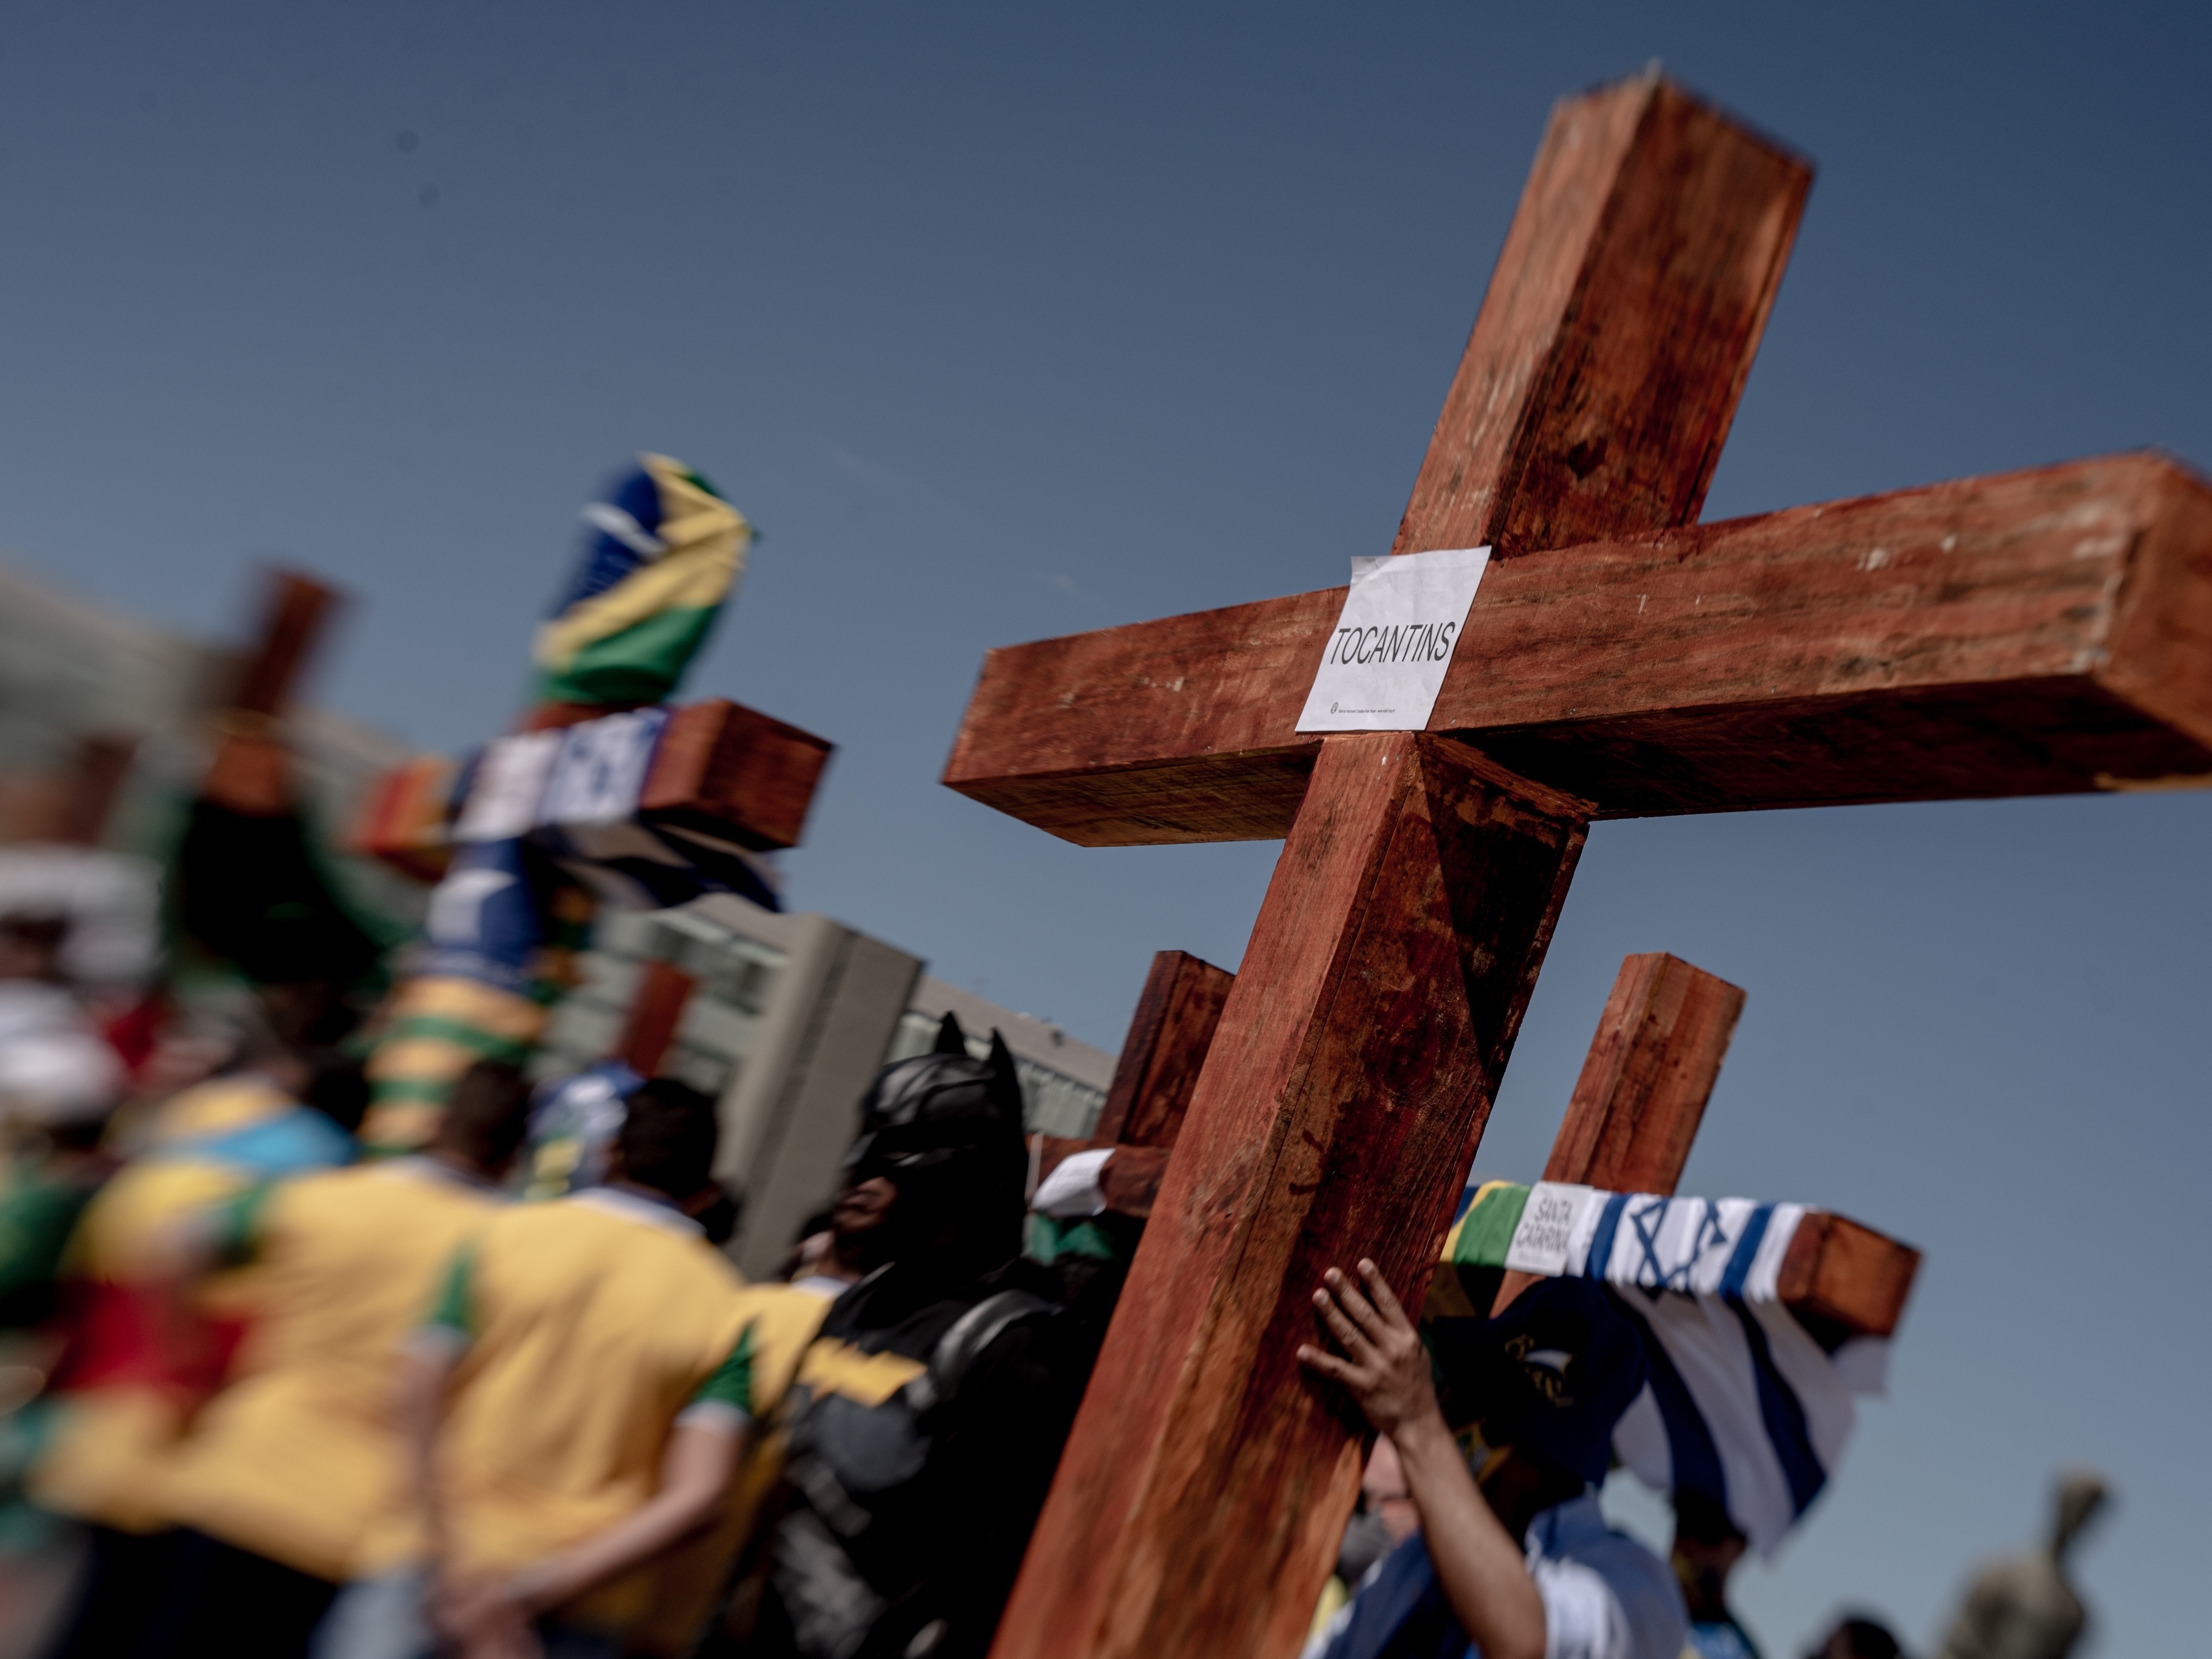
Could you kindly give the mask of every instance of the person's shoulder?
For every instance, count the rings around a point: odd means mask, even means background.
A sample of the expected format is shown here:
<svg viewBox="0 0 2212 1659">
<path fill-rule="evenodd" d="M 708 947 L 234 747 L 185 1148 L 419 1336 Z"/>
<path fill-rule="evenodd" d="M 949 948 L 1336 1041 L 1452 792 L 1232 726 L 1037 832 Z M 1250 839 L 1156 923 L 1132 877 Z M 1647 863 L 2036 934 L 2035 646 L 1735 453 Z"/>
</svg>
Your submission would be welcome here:
<svg viewBox="0 0 2212 1659">
<path fill-rule="evenodd" d="M 1548 1659 L 1677 1659 L 1688 1636 L 1688 1620 L 1680 1588 L 1669 1565 L 1646 1546 L 1625 1533 L 1599 1524 L 1576 1528 L 1559 1541 L 1558 1551 L 1531 1562 L 1531 1573 L 1544 1600 L 1555 1638 L 1547 1645 Z"/>
<path fill-rule="evenodd" d="M 323 1184 L 320 1188 L 363 1209 L 427 1217 L 456 1216 L 483 1220 L 510 1208 L 501 1191 L 417 1158 L 403 1158 L 364 1164 L 309 1178 Z"/>
<path fill-rule="evenodd" d="M 562 1199 L 495 1205 L 487 1209 L 475 1234 L 475 1249 L 480 1253 L 513 1250 L 526 1254 L 565 1248 L 562 1241 L 592 1230 L 599 1222 L 591 1212 Z"/>
<path fill-rule="evenodd" d="M 256 1194 L 262 1215 L 269 1220 L 315 1219 L 358 1205 L 368 1168 L 341 1165 L 314 1168 L 283 1179 L 265 1179 L 248 1183 L 240 1195 Z"/>
</svg>

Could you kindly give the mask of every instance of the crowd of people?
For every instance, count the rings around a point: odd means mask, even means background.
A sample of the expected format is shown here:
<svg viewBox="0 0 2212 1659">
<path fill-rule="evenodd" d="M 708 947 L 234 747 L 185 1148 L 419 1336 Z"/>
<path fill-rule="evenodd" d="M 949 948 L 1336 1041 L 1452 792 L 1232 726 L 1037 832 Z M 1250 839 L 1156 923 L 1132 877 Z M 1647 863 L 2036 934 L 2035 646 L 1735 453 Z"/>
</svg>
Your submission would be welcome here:
<svg viewBox="0 0 2212 1659">
<path fill-rule="evenodd" d="M 0 1089 L 9 1159 L 0 1202 L 5 1498 L 0 1551 L 72 1527 L 82 1559 L 41 1650 L 54 1659 L 407 1659 L 710 1655 L 715 1659 L 980 1659 L 988 1650 L 1108 1326 L 1134 1231 L 1091 1230 L 1109 1246 L 1056 1252 L 1026 1222 L 1030 1172 L 1017 1071 L 1001 1042 L 980 1060 L 949 1018 L 934 1050 L 886 1066 L 861 1101 L 841 1188 L 771 1282 L 744 1283 L 724 1255 L 732 1197 L 715 1182 L 715 1102 L 667 1077 L 634 1088 L 589 1185 L 524 1201 L 534 1090 L 514 1065 L 481 1060 L 459 1080 L 434 1139 L 411 1156 L 366 1158 L 353 1138 L 368 1097 L 356 1062 L 282 1039 L 249 1006 L 173 1018 L 130 1060 L 59 981 L 51 926 L 0 924 Z M 1597 1505 L 1615 1421 L 1644 1383 L 1643 1349 L 1598 1284 L 1541 1280 L 1461 1341 L 1427 1341 L 1366 1261 L 1316 1286 L 1314 1340 L 1299 1355 L 1319 1386 L 1342 1389 L 1379 1436 L 1309 1659 L 1732 1659 L 1759 1651 L 1725 1601 L 1741 1539 L 1720 1506 L 1681 1499 L 1672 1563 L 1609 1527 Z M 1838 1624 L 1818 1659 L 1893 1659 L 1895 1640 L 1863 1618 Z"/>
<path fill-rule="evenodd" d="M 863 1102 L 843 1187 L 775 1282 L 745 1285 L 724 1255 L 732 1205 L 715 1180 L 716 1103 L 666 1077 L 633 1089 L 592 1184 L 537 1202 L 516 1201 L 534 1091 L 514 1065 L 479 1060 L 459 1080 L 434 1139 L 412 1156 L 364 1159 L 352 1138 L 368 1100 L 357 1064 L 281 1042 L 250 1009 L 175 1021 L 133 1077 L 55 974 L 51 930 L 9 923 L 1 933 L 0 1073 L 10 1163 L 0 1208 L 0 1296 L 15 1375 L 34 1377 L 11 1415 L 38 1443 L 15 1462 L 12 1509 L 79 1528 L 86 1558 L 46 1652 L 71 1659 L 117 1656 L 762 1654 L 978 1654 L 986 1650 L 1103 1334 L 1120 1265 L 1086 1255 L 1043 1263 L 1022 1255 L 1029 1165 L 1015 1066 L 1001 1043 L 979 1060 L 950 1021 L 934 1051 L 888 1066 Z"/>
</svg>

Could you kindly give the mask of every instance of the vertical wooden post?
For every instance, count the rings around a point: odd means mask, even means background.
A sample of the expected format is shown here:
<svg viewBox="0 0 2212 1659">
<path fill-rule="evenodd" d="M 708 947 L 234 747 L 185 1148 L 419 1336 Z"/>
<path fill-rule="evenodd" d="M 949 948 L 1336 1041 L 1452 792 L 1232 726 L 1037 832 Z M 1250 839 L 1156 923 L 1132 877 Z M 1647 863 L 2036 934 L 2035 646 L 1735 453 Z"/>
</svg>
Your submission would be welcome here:
<svg viewBox="0 0 2212 1659">
<path fill-rule="evenodd" d="M 1235 975 L 1186 952 L 1165 950 L 1155 955 L 1092 1138 L 1097 1142 L 1170 1148 L 1175 1146 Z"/>
<path fill-rule="evenodd" d="M 1310 1294 L 1322 1269 L 1371 1253 L 1403 1298 L 1419 1306 L 1586 832 L 1589 805 L 1521 778 L 1461 744 L 1425 733 L 1361 733 L 1325 738 L 1199 1083 L 1104 1348 L 993 1649 L 994 1659 L 1275 1659 L 1297 1649 L 1352 1503 L 1364 1439 L 1340 1400 L 1301 1376 L 1294 1350 L 1315 1331 Z M 1558 106 L 1402 520 L 1394 553 L 1492 544 L 1498 556 L 1694 521 L 1783 270 L 1810 172 L 1653 76 Z M 1116 793 L 1117 823 L 1143 817 L 1140 772 Z M 1100 724 L 1095 766 L 1115 766 L 1113 729 Z"/>
<path fill-rule="evenodd" d="M 291 696 L 300 673 L 340 601 L 337 591 L 301 573 L 280 568 L 267 571 L 263 613 L 253 646 L 244 657 L 226 706 L 234 710 L 273 717 L 281 714 Z"/>
<path fill-rule="evenodd" d="M 613 1054 L 641 1077 L 649 1078 L 656 1074 L 674 1038 L 696 983 L 696 978 L 664 960 L 653 959 L 643 963 L 623 1033 Z"/>
<path fill-rule="evenodd" d="M 1331 738 L 1268 891 L 1103 1352 L 997 1641 L 999 1655 L 1274 1653 L 1296 1644 L 1358 1480 L 1361 1441 L 1334 1402 L 1303 1379 L 1294 1350 L 1314 1329 L 1309 1293 L 1323 1267 L 1370 1251 L 1416 1305 L 1441 1245 L 1441 1226 L 1404 1224 L 1409 1216 L 1449 1221 L 1587 830 L 1580 803 L 1530 786 L 1448 740 L 1397 733 Z"/>
<path fill-rule="evenodd" d="M 1628 955 L 1617 976 L 1544 1171 L 1545 1181 L 1585 1184 L 1615 1190 L 1672 1194 L 1680 1178 L 1746 999 L 1743 990 L 1668 953 Z"/>
<path fill-rule="evenodd" d="M 1626 957 L 1602 1014 L 1543 1174 L 1544 1181 L 1670 1195 L 1676 1189 L 1747 995 L 1741 989 L 1668 953 L 1645 953 Z M 1492 1311 L 1502 1311 L 1536 1276 L 1508 1270 L 1497 1292 Z"/>
<path fill-rule="evenodd" d="M 297 678 L 340 600 L 337 592 L 299 572 L 274 568 L 268 572 L 262 620 L 253 642 L 242 655 L 217 719 L 216 747 L 200 790 L 201 798 L 228 810 L 253 816 L 275 817 L 292 810 L 289 756 L 276 723 L 291 696 Z"/>
</svg>

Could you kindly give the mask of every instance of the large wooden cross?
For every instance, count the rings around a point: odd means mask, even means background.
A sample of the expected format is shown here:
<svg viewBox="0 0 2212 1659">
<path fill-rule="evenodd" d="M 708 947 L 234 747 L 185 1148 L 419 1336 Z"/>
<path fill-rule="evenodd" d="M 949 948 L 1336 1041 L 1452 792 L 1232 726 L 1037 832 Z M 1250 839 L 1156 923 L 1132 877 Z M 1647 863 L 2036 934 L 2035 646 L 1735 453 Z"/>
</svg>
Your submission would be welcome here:
<svg viewBox="0 0 2212 1659">
<path fill-rule="evenodd" d="M 2149 455 L 2095 460 L 1701 526 L 1697 517 L 1779 281 L 1811 177 L 1807 165 L 1653 76 L 1563 102 L 1555 112 L 1392 549 L 1496 548 L 1426 732 L 1302 737 L 1294 725 L 1345 594 L 1340 588 L 991 653 L 945 774 L 951 787 L 1085 846 L 1287 837 L 1090 1391 L 997 1641 L 1000 1658 L 1281 1656 L 1295 1647 L 1358 1480 L 1360 1442 L 1342 1408 L 1296 1366 L 1320 1270 L 1371 1252 L 1404 1297 L 1421 1295 L 1592 819 L 1675 812 L 2162 787 L 2212 780 L 2212 490 L 2174 463 Z"/>
</svg>

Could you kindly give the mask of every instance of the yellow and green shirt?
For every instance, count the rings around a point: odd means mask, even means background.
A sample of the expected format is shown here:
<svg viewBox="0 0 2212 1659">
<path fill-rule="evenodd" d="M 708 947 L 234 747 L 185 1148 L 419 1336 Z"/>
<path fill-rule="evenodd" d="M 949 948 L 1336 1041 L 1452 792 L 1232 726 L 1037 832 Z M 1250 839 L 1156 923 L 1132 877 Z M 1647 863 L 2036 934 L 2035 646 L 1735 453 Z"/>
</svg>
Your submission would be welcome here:
<svg viewBox="0 0 2212 1659">
<path fill-rule="evenodd" d="M 174 1520 L 310 1574 L 339 1581 L 360 1572 L 380 1540 L 412 1533 L 411 1483 L 396 1410 L 400 1354 L 447 1262 L 497 1211 L 494 1190 L 428 1158 L 410 1158 L 255 1188 L 218 1213 L 226 1257 L 257 1263 L 262 1304 L 233 1382 L 208 1405 L 179 1448 L 167 1478 L 167 1507 Z"/>
<path fill-rule="evenodd" d="M 619 1188 L 595 1188 L 546 1203 L 519 1206 L 499 1214 L 450 1264 L 429 1326 L 420 1336 L 458 1352 L 453 1399 L 438 1447 L 437 1480 L 455 1571 L 505 1572 L 553 1554 L 603 1530 L 653 1496 L 669 1433 L 679 1420 L 719 1419 L 741 1428 L 765 1408 L 756 1310 L 749 1311 L 742 1279 L 690 1218 L 669 1206 Z M 634 1621 L 650 1602 L 653 1574 L 648 1566 L 596 1591 L 573 1612 L 580 1621 L 617 1629 Z"/>
<path fill-rule="evenodd" d="M 783 1473 L 786 1437 L 777 1409 L 844 1282 L 817 1279 L 794 1283 L 765 1282 L 741 1291 L 750 1358 L 750 1413 L 760 1425 L 732 1478 L 718 1520 L 708 1530 L 672 1553 L 659 1566 L 650 1615 L 630 1632 L 631 1652 L 649 1654 L 687 1652 L 731 1580 L 732 1571 L 759 1524 L 768 1499 Z"/>
<path fill-rule="evenodd" d="M 79 1280 L 82 1299 L 70 1361 L 56 1384 L 65 1407 L 56 1437 L 32 1472 L 30 1488 L 41 1504 L 62 1513 L 137 1534 L 167 1527 L 167 1481 L 183 1424 L 212 1380 L 182 1374 L 161 1340 L 151 1287 L 170 1267 L 171 1232 L 179 1223 L 277 1174 L 343 1163 L 350 1143 L 334 1124 L 264 1079 L 248 1073 L 222 1076 L 181 1091 L 160 1107 L 142 1147 L 89 1204 L 68 1248 L 66 1267 Z M 259 1309 L 259 1274 L 250 1268 L 216 1275 L 200 1287 L 194 1301 L 210 1351 L 219 1349 Z"/>
</svg>

